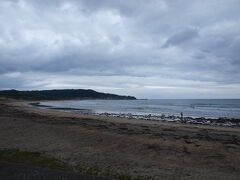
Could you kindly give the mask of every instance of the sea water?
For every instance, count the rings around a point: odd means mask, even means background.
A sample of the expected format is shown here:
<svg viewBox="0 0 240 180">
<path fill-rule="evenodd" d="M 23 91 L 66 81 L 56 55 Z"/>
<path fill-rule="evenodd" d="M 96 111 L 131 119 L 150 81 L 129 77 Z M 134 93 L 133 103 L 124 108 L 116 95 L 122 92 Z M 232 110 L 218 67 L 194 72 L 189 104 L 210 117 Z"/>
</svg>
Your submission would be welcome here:
<svg viewBox="0 0 240 180">
<path fill-rule="evenodd" d="M 53 101 L 41 102 L 41 105 L 51 106 L 59 108 L 68 108 L 83 109 L 90 110 L 95 113 L 121 113 L 126 114 L 130 113 L 136 115 L 149 115 L 147 114 L 156 115 L 175 115 L 179 116 L 182 111 L 184 116 L 193 117 L 220 118 L 218 117 L 236 118 L 240 118 L 240 99 L 151 99 L 149 100 L 80 100 L 58 101 Z"/>
</svg>

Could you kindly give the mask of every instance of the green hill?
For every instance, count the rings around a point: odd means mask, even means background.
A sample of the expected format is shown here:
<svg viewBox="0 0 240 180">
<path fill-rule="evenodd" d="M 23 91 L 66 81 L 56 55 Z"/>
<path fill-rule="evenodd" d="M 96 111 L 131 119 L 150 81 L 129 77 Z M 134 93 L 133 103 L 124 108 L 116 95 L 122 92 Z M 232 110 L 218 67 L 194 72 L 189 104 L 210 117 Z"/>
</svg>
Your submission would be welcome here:
<svg viewBox="0 0 240 180">
<path fill-rule="evenodd" d="M 40 90 L 28 91 L 8 90 L 4 90 L 0 91 L 0 97 L 12 98 L 13 99 L 32 100 L 61 100 L 80 99 L 107 99 L 126 100 L 135 100 L 136 98 L 132 96 L 125 96 L 113 94 L 105 93 L 103 93 L 88 89 L 89 90 L 81 89 L 65 89 L 61 90 Z"/>
</svg>

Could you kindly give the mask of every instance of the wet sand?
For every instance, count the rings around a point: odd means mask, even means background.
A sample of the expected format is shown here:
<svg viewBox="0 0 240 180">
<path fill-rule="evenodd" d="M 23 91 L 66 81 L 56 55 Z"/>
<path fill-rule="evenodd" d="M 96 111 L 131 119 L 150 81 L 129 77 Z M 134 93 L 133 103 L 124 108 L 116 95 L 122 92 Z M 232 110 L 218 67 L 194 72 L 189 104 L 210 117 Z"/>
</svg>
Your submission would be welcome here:
<svg viewBox="0 0 240 180">
<path fill-rule="evenodd" d="M 202 125 L 184 124 L 179 123 L 148 121 L 132 119 L 124 119 L 108 117 L 101 117 L 81 115 L 59 112 L 53 110 L 39 109 L 35 107 L 26 106 L 26 102 L 0 103 L 0 148 L 15 148 L 27 151 L 35 151 L 44 152 L 74 166 L 80 165 L 84 165 L 97 168 L 112 174 L 125 174 L 134 177 L 142 178 L 151 177 L 155 179 L 197 179 L 216 179 L 220 180 L 235 179 L 240 179 L 240 127 L 223 127 Z"/>
</svg>

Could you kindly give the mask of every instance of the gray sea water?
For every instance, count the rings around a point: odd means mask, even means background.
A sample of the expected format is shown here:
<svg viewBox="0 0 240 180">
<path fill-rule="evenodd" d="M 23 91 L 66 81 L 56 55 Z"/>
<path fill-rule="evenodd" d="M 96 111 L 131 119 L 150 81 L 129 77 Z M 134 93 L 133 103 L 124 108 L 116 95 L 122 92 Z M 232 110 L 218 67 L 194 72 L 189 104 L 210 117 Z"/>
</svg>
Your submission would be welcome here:
<svg viewBox="0 0 240 180">
<path fill-rule="evenodd" d="M 122 113 L 126 114 L 129 113 L 139 115 L 147 115 L 145 114 L 159 115 L 163 114 L 168 115 L 178 115 L 182 112 L 184 116 L 195 117 L 204 117 L 217 118 L 221 117 L 234 118 L 240 118 L 240 99 L 152 99 L 150 100 L 79 100 L 59 101 L 55 101 L 41 102 L 41 105 L 45 105 L 50 106 L 61 108 L 73 108 L 90 110 L 94 113 Z"/>
</svg>

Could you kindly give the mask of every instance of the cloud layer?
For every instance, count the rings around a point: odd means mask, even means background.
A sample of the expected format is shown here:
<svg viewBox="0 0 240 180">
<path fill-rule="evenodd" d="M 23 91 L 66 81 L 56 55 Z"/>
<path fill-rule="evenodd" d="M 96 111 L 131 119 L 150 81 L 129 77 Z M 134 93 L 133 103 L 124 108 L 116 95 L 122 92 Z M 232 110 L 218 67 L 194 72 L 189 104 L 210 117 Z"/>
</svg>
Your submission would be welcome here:
<svg viewBox="0 0 240 180">
<path fill-rule="evenodd" d="M 160 98 L 240 98 L 240 10 L 240 2 L 236 0 L 205 0 L 201 1 L 195 0 L 188 1 L 178 0 L 173 1 L 161 0 L 133 0 L 129 1 L 113 0 L 54 0 L 50 1 L 44 0 L 40 1 L 28 0 L 1 0 L 0 8 L 0 88 L 33 89 L 72 88 L 90 88 L 102 91 L 135 95 L 139 97 Z"/>
</svg>

